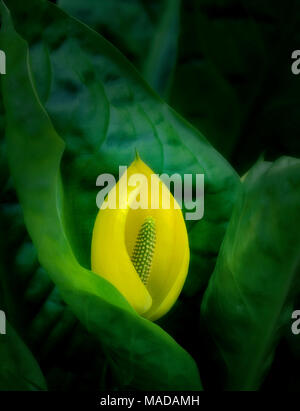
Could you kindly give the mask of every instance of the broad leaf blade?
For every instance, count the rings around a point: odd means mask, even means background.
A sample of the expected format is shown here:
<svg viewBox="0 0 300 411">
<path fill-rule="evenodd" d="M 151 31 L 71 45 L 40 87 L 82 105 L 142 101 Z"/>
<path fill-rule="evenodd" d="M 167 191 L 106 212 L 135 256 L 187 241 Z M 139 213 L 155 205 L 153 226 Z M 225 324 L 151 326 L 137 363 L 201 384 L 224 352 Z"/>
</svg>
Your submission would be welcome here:
<svg viewBox="0 0 300 411">
<path fill-rule="evenodd" d="M 2 5 L 2 16 L 4 16 L 4 29 L 1 36 L 1 44 L 14 44 L 13 50 L 8 57 L 8 74 L 3 80 L 4 99 L 6 108 L 8 147 L 11 169 L 22 206 L 24 210 L 25 221 L 38 253 L 39 260 L 59 288 L 62 296 L 89 331 L 98 337 L 118 371 L 122 386 L 152 389 L 200 389 L 201 385 L 196 365 L 188 354 L 166 333 L 156 325 L 137 316 L 127 302 L 111 284 L 81 266 L 78 262 L 69 241 L 70 234 L 66 228 L 65 217 L 68 212 L 67 192 L 62 189 L 67 186 L 67 179 L 62 187 L 60 176 L 60 167 L 64 144 L 54 129 L 46 112 L 40 103 L 33 85 L 28 58 L 28 50 L 26 44 L 14 31 L 8 13 Z M 69 26 L 74 25 L 73 31 L 79 26 L 79 34 L 89 32 L 85 27 L 70 19 L 56 8 L 45 3 L 33 1 L 37 11 L 41 9 L 55 15 L 58 21 L 60 17 L 67 21 Z M 103 53 L 107 52 L 120 63 L 125 64 L 122 59 L 111 50 L 108 44 L 102 43 Z M 15 81 L 23 87 L 18 87 L 20 94 L 10 99 L 11 88 L 14 88 Z M 16 110 L 21 101 L 27 101 L 23 111 Z M 136 75 L 126 67 L 127 75 L 130 79 Z M 79 195 L 86 195 L 83 190 Z M 92 39 L 96 35 L 91 33 Z"/>
<path fill-rule="evenodd" d="M 300 241 L 298 228 L 299 224 L 300 190 L 300 160 L 283 158 L 272 164 L 260 163 L 251 170 L 244 183 L 244 191 L 234 209 L 220 252 L 215 269 L 204 296 L 201 310 L 207 329 L 215 344 L 223 369 L 223 385 L 226 389 L 241 390 L 250 390 L 258 388 L 271 364 L 276 346 L 290 319 L 296 295 L 299 294 L 299 272 L 300 268 L 299 253 Z"/>
<path fill-rule="evenodd" d="M 62 175 L 68 212 L 64 215 L 69 238 L 78 259 L 86 268 L 90 268 L 90 246 L 93 223 L 97 212 L 95 201 L 97 190 L 95 185 L 96 177 L 102 173 L 113 173 L 118 179 L 118 166 L 131 164 L 136 148 L 145 162 L 157 173 L 205 173 L 205 217 L 188 225 L 190 245 L 192 254 L 190 270 L 185 289 L 188 295 L 194 295 L 199 291 L 204 289 L 215 264 L 215 259 L 236 197 L 239 184 L 238 176 L 229 165 L 209 144 L 205 138 L 176 115 L 142 80 L 136 72 L 120 54 L 100 36 L 75 20 L 69 18 L 60 10 L 42 1 L 35 6 L 36 29 L 32 29 L 24 16 L 26 12 L 23 5 L 8 1 L 15 19 L 18 23 L 18 30 L 30 44 L 30 52 L 47 49 L 52 68 L 45 70 L 44 83 L 51 82 L 51 92 L 44 103 L 55 128 L 67 144 L 62 165 Z M 44 89 L 39 89 L 40 79 L 37 84 L 38 94 L 44 95 Z M 37 47 L 41 42 L 43 46 Z"/>
<path fill-rule="evenodd" d="M 0 336 L 0 390 L 23 390 L 46 390 L 47 388 L 45 380 L 39 367 L 36 361 L 29 350 L 8 322 L 6 320 L 6 334 Z"/>
</svg>

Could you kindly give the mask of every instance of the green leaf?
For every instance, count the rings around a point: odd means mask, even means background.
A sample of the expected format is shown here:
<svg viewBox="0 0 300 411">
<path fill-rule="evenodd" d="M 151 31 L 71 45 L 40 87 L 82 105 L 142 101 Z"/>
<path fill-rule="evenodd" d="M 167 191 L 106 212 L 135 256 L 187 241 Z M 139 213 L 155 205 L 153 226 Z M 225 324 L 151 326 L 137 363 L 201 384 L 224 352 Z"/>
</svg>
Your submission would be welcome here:
<svg viewBox="0 0 300 411">
<path fill-rule="evenodd" d="M 152 43 L 160 23 L 164 18 L 164 13 L 166 6 L 166 0 L 129 0 L 131 1 L 115 0 L 106 1 L 90 0 L 86 1 L 80 0 L 58 0 L 58 5 L 69 14 L 79 19 L 101 34 L 123 53 L 140 71 L 143 68 L 149 52 L 152 48 Z M 164 42 L 163 37 L 160 41 Z"/>
<path fill-rule="evenodd" d="M 44 269 L 39 266 L 35 249 L 26 233 L 21 209 L 15 202 L 15 197 L 11 187 L 3 191 L 0 209 L 0 230 L 7 235 L 0 238 L 0 263 L 3 268 L 0 274 L 0 295 L 1 307 L 5 312 L 11 324 L 35 357 L 41 367 L 50 390 L 73 390 L 80 391 L 106 389 L 109 375 L 107 367 L 107 360 L 98 341 L 88 333 L 61 298 L 57 289 Z M 110 377 L 110 384 L 114 383 Z"/>
<path fill-rule="evenodd" d="M 62 92 L 70 92 L 70 82 L 66 90 L 58 87 L 66 83 L 61 78 L 52 84 L 53 92 L 46 105 L 57 129 L 65 138 L 66 146 L 59 137 L 37 95 L 31 74 L 26 43 L 14 31 L 8 12 L 2 5 L 3 29 L 1 36 L 1 46 L 12 45 L 7 58 L 7 74 L 3 79 L 3 91 L 6 113 L 9 160 L 16 187 L 24 212 L 25 222 L 38 254 L 39 260 L 58 287 L 62 296 L 88 330 L 99 338 L 120 378 L 120 384 L 124 387 L 155 389 L 200 389 L 201 385 L 196 365 L 188 354 L 166 333 L 156 325 L 138 316 L 113 286 L 84 267 L 89 265 L 90 234 L 96 212 L 95 202 L 96 192 L 94 186 L 97 175 L 102 171 L 115 171 L 119 164 L 128 164 L 135 147 L 142 153 L 150 165 L 157 169 L 175 171 L 174 147 L 182 149 L 181 167 L 188 171 L 209 169 L 208 186 L 226 190 L 231 187 L 230 198 L 234 196 L 234 188 L 238 180 L 228 165 L 205 141 L 199 142 L 192 129 L 173 113 L 144 83 L 122 56 L 100 37 L 50 4 L 42 1 L 32 1 L 31 4 L 44 27 L 43 37 L 52 57 L 56 76 L 72 75 L 77 81 L 89 106 L 85 107 L 84 98 L 80 101 L 82 110 L 76 107 L 72 114 L 66 101 L 61 105 Z M 207 154 L 198 159 L 193 152 L 197 149 Z M 80 136 L 73 131 L 75 126 L 85 132 Z M 130 119 L 135 128 L 128 127 L 126 119 Z M 70 64 L 70 71 L 63 67 L 67 60 Z M 67 111 L 59 112 L 57 106 L 66 107 Z M 22 109 L 17 109 L 23 100 L 27 102 Z M 227 203 L 226 215 L 231 210 Z"/>
<path fill-rule="evenodd" d="M 43 1 L 36 9 L 36 27 L 28 26 L 25 7 L 12 3 L 15 19 L 18 23 L 18 28 L 36 51 L 38 42 L 43 43 L 51 62 L 51 69 L 45 70 L 45 82 L 51 82 L 51 92 L 45 106 L 55 128 L 66 143 L 62 171 L 68 211 L 65 218 L 70 240 L 78 259 L 88 269 L 90 265 L 90 249 L 91 233 L 96 213 L 95 200 L 97 190 L 95 186 L 96 176 L 104 172 L 109 172 L 118 177 L 118 166 L 131 163 L 136 148 L 144 159 L 157 173 L 205 173 L 205 218 L 188 225 L 192 254 L 190 274 L 185 288 L 190 296 L 205 287 L 208 278 L 214 266 L 215 260 L 237 192 L 239 184 L 238 176 L 220 155 L 209 145 L 203 136 L 194 130 L 180 118 L 149 89 L 124 58 L 102 38 L 73 20 L 65 18 L 65 14 L 53 6 L 45 11 L 46 6 Z M 86 218 L 77 218 L 83 214 Z M 44 93 L 38 89 L 39 95 Z M 65 27 L 65 20 L 69 23 Z M 51 80 L 48 73 L 52 73 Z M 72 223 L 76 219 L 76 226 Z"/>
<path fill-rule="evenodd" d="M 38 364 L 29 350 L 10 324 L 5 314 L 5 334 L 0 333 L 0 390 L 46 390 L 47 388 L 46 383 Z M 0 273 L 2 276 L 2 267 Z M 2 301 L 0 301 L 2 309 Z M 1 288 L 0 290 L 0 297 L 1 295 Z M 1 320 L 3 320 L 2 315 L 1 316 Z"/>
<path fill-rule="evenodd" d="M 114 44 L 131 60 L 140 71 L 145 79 L 154 89 L 171 102 L 174 107 L 204 133 L 214 145 L 226 155 L 230 154 L 236 141 L 240 125 L 241 110 L 236 92 L 228 80 L 224 78 L 222 70 L 217 63 L 222 60 L 223 54 L 216 63 L 211 56 L 212 52 L 217 56 L 229 47 L 219 47 L 220 42 L 228 38 L 227 43 L 234 47 L 233 53 L 236 61 L 240 49 L 236 50 L 234 32 L 227 27 L 224 32 L 214 31 L 214 27 L 205 19 L 199 7 L 201 2 L 192 0 L 186 2 L 177 0 L 151 1 L 136 0 L 129 3 L 122 0 L 115 0 L 110 2 L 90 0 L 60 0 L 59 5 L 65 10 L 76 17 L 84 21 Z M 127 50 L 133 47 L 133 43 L 140 56 L 139 60 Z M 124 28 L 122 23 L 128 27 L 141 27 L 138 31 L 129 30 Z M 134 13 L 135 24 L 128 23 Z M 146 17 L 151 17 L 151 21 L 146 21 Z M 253 42 L 255 48 L 258 42 Z M 240 41 L 240 32 L 237 41 Z M 216 51 L 212 46 L 217 46 Z"/>
<path fill-rule="evenodd" d="M 46 390 L 47 388 L 45 380 L 37 362 L 28 348 L 11 324 L 11 310 L 6 310 L 14 304 L 8 299 L 7 291 L 7 287 L 4 281 L 5 270 L 1 257 L 0 266 L 0 307 L 1 311 L 0 354 L 0 390 Z M 1 255 L 3 252 L 3 243 L 1 240 Z"/>
<path fill-rule="evenodd" d="M 180 0 L 132 0 L 128 3 L 121 0 L 100 1 L 94 0 L 60 0 L 58 3 L 61 8 L 84 22 L 101 34 L 121 51 L 135 66 L 143 75 L 144 79 L 162 96 L 167 96 L 171 83 L 172 73 L 176 63 L 178 37 L 179 33 Z"/>
<path fill-rule="evenodd" d="M 178 40 L 180 27 L 180 12 L 181 0 L 167 0 L 160 20 L 155 31 L 148 54 L 143 65 L 142 73 L 145 80 L 163 97 L 167 98 L 170 90 L 173 71 L 176 65 Z"/>
<path fill-rule="evenodd" d="M 295 298 L 299 293 L 299 272 L 300 268 L 299 253 L 300 241 L 299 232 L 300 184 L 300 160 L 289 158 L 283 158 L 272 164 L 260 162 L 248 174 L 243 185 L 244 189 L 234 209 L 220 252 L 215 269 L 204 296 L 201 309 L 205 325 L 213 341 L 219 357 L 223 379 L 223 388 L 234 390 L 252 390 L 259 387 L 272 362 L 275 348 L 290 321 Z"/>
<path fill-rule="evenodd" d="M 240 41 L 240 36 L 234 37 L 231 32 L 231 27 L 226 26 L 222 32 L 222 25 L 210 19 L 205 12 L 205 2 L 197 0 L 192 0 L 188 2 L 182 2 L 180 23 L 181 27 L 177 51 L 178 57 L 170 90 L 169 101 L 171 105 L 201 131 L 222 154 L 229 157 L 238 137 L 241 118 L 241 108 L 236 90 L 224 75 L 224 70 L 218 63 L 231 61 L 231 56 L 224 56 L 225 52 L 238 54 L 235 49 L 235 42 Z M 213 57 L 218 57 L 217 62 Z"/>
</svg>

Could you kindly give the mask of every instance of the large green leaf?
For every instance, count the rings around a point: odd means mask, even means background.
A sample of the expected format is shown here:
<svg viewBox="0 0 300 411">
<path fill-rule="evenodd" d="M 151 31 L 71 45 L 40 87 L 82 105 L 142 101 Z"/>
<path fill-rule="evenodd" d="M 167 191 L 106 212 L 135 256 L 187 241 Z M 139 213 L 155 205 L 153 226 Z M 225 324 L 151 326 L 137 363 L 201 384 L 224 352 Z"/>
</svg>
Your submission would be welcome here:
<svg viewBox="0 0 300 411">
<path fill-rule="evenodd" d="M 171 82 L 172 72 L 176 63 L 178 36 L 179 32 L 180 0 L 112 0 L 108 1 L 90 0 L 59 0 L 58 3 L 61 8 L 84 22 L 97 31 L 118 48 L 135 66 L 141 72 L 148 83 L 158 92 L 162 95 L 166 95 Z"/>
<path fill-rule="evenodd" d="M 168 98 L 172 81 L 172 77 L 177 58 L 177 49 L 180 26 L 180 12 L 181 0 L 166 0 L 163 12 L 154 34 L 149 50 L 145 58 L 142 68 L 142 73 L 145 80 L 163 97 Z"/>
<path fill-rule="evenodd" d="M 88 24 L 118 47 L 135 65 L 140 71 L 147 82 L 162 95 L 168 98 L 173 106 L 203 132 L 208 136 L 210 141 L 226 155 L 230 154 L 236 142 L 241 120 L 241 111 L 236 90 L 224 76 L 223 67 L 218 66 L 219 61 L 225 59 L 220 54 L 226 50 L 234 54 L 235 62 L 240 50 L 234 42 L 242 43 L 244 39 L 248 40 L 254 31 L 243 30 L 244 36 L 234 37 L 235 33 L 231 26 L 220 33 L 219 27 L 210 23 L 200 8 L 205 3 L 193 0 L 188 1 L 170 0 L 158 2 L 154 1 L 132 0 L 126 3 L 122 0 L 106 1 L 84 0 L 60 0 L 58 4 L 65 10 Z M 130 26 L 134 28 L 143 24 L 143 30 L 125 30 L 125 37 L 123 25 L 129 21 L 133 14 L 133 9 L 135 23 Z M 134 45 L 141 58 L 137 59 L 135 55 L 127 51 Z M 247 66 L 247 61 L 236 68 L 239 72 Z M 258 42 L 253 42 L 253 49 L 258 48 L 257 52 L 261 53 Z M 220 42 L 226 43 L 232 46 L 233 52 L 228 47 L 220 46 Z M 152 16 L 151 22 L 146 20 L 144 16 Z M 212 57 L 212 53 L 220 59 L 216 62 Z M 234 28 L 238 25 L 238 31 L 242 24 L 233 24 Z M 146 9 L 152 6 L 152 14 Z M 117 40 L 122 36 L 122 42 Z M 245 56 L 238 58 L 242 60 Z"/>
<path fill-rule="evenodd" d="M 70 309 L 62 300 L 57 289 L 44 269 L 39 266 L 35 248 L 28 237 L 23 220 L 22 210 L 16 202 L 15 194 L 9 179 L 4 185 L 0 198 L 0 231 L 7 234 L 0 237 L 0 263 L 2 267 L 0 278 L 0 285 L 1 307 L 5 312 L 15 330 L 34 355 L 42 370 L 50 390 L 97 390 L 107 388 L 107 378 L 109 374 L 106 360 L 99 344 L 80 324 Z M 112 387 L 113 381 L 109 381 Z"/>
<path fill-rule="evenodd" d="M 2 321 L 4 321 L 5 334 L 0 334 L 0 390 L 46 390 L 46 383 L 38 364 L 34 358 L 31 352 L 12 326 L 11 323 L 12 311 L 7 309 L 12 305 L 8 298 L 6 285 L 4 282 L 4 274 L 5 269 L 1 257 L 0 264 L 0 308 L 4 313 L 4 318 L 1 312 L 1 332 L 3 332 L 3 326 Z M 3 248 L 3 242 L 1 236 L 1 249 L 0 253 L 2 258 Z"/>
<path fill-rule="evenodd" d="M 10 268 L 4 268 L 1 257 L 0 266 L 0 309 L 4 312 L 5 334 L 0 334 L 0 390 L 43 390 L 47 389 L 45 380 L 43 375 L 36 360 L 20 336 L 11 324 L 11 319 L 16 311 L 13 302 L 7 292 L 7 285 L 4 280 L 6 276 L 5 270 L 9 271 Z M 3 251 L 3 242 L 1 236 L 1 249 L 0 254 L 2 258 Z M 1 322 L 3 319 L 2 312 L 1 314 Z M 13 311 L 9 308 L 14 307 Z M 2 322 L 1 324 L 1 333 L 2 331 Z M 3 232 L 1 224 L 1 231 Z"/>
<path fill-rule="evenodd" d="M 180 171 L 203 172 L 207 175 L 207 196 L 216 202 L 216 196 L 228 202 L 214 215 L 228 218 L 238 182 L 237 177 L 223 159 L 200 137 L 168 108 L 143 82 L 122 56 L 99 36 L 46 2 L 32 1 L 31 5 L 44 27 L 44 41 L 49 34 L 47 46 L 53 48 L 52 62 L 56 79 L 52 79 L 52 93 L 46 105 L 57 129 L 66 139 L 66 149 L 63 157 L 64 144 L 56 132 L 38 98 L 33 85 L 26 45 L 13 29 L 9 16 L 3 6 L 4 28 L 1 37 L 1 45 L 5 50 L 7 44 L 14 44 L 7 57 L 8 74 L 3 78 L 3 92 L 6 111 L 9 158 L 13 176 L 24 212 L 26 225 L 37 249 L 39 260 L 59 287 L 61 294 L 90 332 L 98 336 L 117 371 L 123 386 L 133 386 L 139 388 L 174 389 L 201 388 L 196 366 L 188 354 L 168 335 L 156 325 L 136 315 L 128 304 L 113 286 L 84 267 L 88 265 L 90 233 L 96 212 L 94 181 L 100 171 L 115 171 L 118 164 L 130 163 L 133 147 L 137 147 L 148 163 L 157 171 L 178 171 L 177 159 L 174 155 L 174 149 L 182 149 Z M 70 106 L 64 103 L 67 111 L 61 113 L 58 108 L 62 108 L 62 91 L 70 92 L 70 82 L 65 90 L 58 87 L 67 83 L 59 76 L 68 74 L 78 79 L 82 91 L 89 102 L 93 102 L 90 110 L 81 102 L 82 111 L 77 106 L 71 116 Z M 18 9 L 14 2 L 8 2 L 13 11 Z M 135 127 L 135 131 L 127 125 L 129 119 Z M 19 109 L 22 100 L 27 102 L 23 109 Z M 70 59 L 69 71 L 63 65 Z M 77 77 L 71 67 L 81 76 Z M 60 166 L 62 170 L 62 182 L 60 176 Z M 81 137 L 75 132 L 81 130 Z"/>
<path fill-rule="evenodd" d="M 0 333 L 0 390 L 46 390 L 47 388 L 45 380 L 37 362 L 30 351 L 11 325 L 9 321 L 8 313 L 4 310 L 4 318 L 1 314 L 1 321 L 5 320 L 4 334 Z M 0 307 L 2 311 L 5 308 L 2 285 L 3 271 L 2 265 L 0 262 Z M 3 331 L 2 323 L 1 325 L 1 332 Z"/>
<path fill-rule="evenodd" d="M 300 149 L 297 131 L 299 127 L 298 100 L 300 77 L 291 73 L 291 53 L 299 47 L 299 2 L 284 2 L 280 0 L 255 1 L 249 0 L 196 0 L 182 1 L 178 11 L 178 1 L 154 1 L 132 0 L 128 1 L 60 0 L 59 4 L 69 12 L 84 20 L 125 52 L 129 46 L 129 39 L 119 21 L 127 21 L 135 10 L 135 23 L 131 27 L 144 26 L 143 32 L 129 30 L 131 44 L 135 44 L 141 58 L 137 61 L 133 54 L 126 54 L 141 72 L 149 83 L 168 98 L 168 102 L 180 113 L 205 134 L 208 140 L 243 174 L 264 151 L 266 158 L 274 159 L 281 155 L 300 156 Z M 119 13 L 111 13 L 111 6 L 118 8 Z M 118 41 L 119 37 L 125 38 L 123 44 Z M 151 15 L 151 23 L 144 18 Z M 171 6 L 168 12 L 167 2 Z M 111 27 L 108 31 L 102 27 Z M 146 38 L 141 42 L 142 34 Z"/>
<path fill-rule="evenodd" d="M 38 64 L 33 67 L 38 90 L 56 129 L 66 142 L 65 161 L 61 164 L 68 206 L 67 220 L 69 236 L 80 262 L 88 269 L 90 262 L 90 247 L 91 233 L 96 213 L 95 200 L 97 190 L 95 186 L 96 176 L 103 172 L 111 172 L 117 176 L 118 164 L 129 164 L 133 158 L 135 147 L 139 151 L 142 157 L 156 172 L 205 173 L 205 215 L 203 219 L 189 224 L 190 240 L 192 251 L 191 268 L 186 287 L 187 292 L 191 294 L 204 287 L 213 267 L 231 210 L 239 183 L 238 178 L 232 169 L 207 142 L 202 135 L 195 131 L 170 110 L 143 82 L 122 56 L 118 53 L 102 38 L 73 20 L 71 24 L 64 25 L 65 15 L 53 6 L 46 11 L 43 2 L 35 9 L 36 25 L 29 24 L 26 15 L 26 9 L 23 5 L 12 2 L 14 15 L 19 29 L 30 45 L 30 54 Z M 52 92 L 44 93 L 45 87 Z M 86 218 L 77 218 L 83 214 Z M 76 227 L 72 222 L 75 217 Z M 36 73 L 41 66 L 40 73 Z"/>
<path fill-rule="evenodd" d="M 60 0 L 57 2 L 60 7 L 71 15 L 83 21 L 110 41 L 129 59 L 133 62 L 136 67 L 141 70 L 147 57 L 158 26 L 159 26 L 161 18 L 164 14 L 166 0 L 131 0 L 127 1 L 121 0 L 99 0 L 89 0 L 85 2 L 81 0 Z M 160 40 L 164 43 L 164 38 Z"/>
<path fill-rule="evenodd" d="M 29 350 L 7 321 L 6 328 L 6 335 L 0 335 L 0 390 L 27 390 L 46 390 L 47 388 L 45 380 L 36 361 Z"/>
<path fill-rule="evenodd" d="M 229 157 L 238 137 L 240 126 L 242 109 L 246 107 L 247 102 L 243 101 L 243 106 L 240 105 L 236 88 L 224 74 L 224 65 L 232 63 L 240 63 L 244 56 L 240 54 L 236 43 L 241 43 L 248 33 L 248 27 L 244 25 L 240 35 L 236 35 L 233 29 L 238 24 L 234 21 L 226 25 L 213 19 L 211 15 L 206 15 L 205 3 L 211 4 L 216 2 L 207 2 L 199 0 L 192 0 L 188 2 L 182 2 L 181 13 L 181 27 L 177 53 L 178 57 L 170 90 L 170 104 L 196 126 L 223 155 Z M 257 41 L 253 41 L 253 47 L 259 50 Z M 243 65 L 239 64 L 236 69 L 239 73 Z M 251 54 L 247 48 L 247 55 Z M 230 54 L 225 57 L 225 53 Z M 220 66 L 220 62 L 224 64 Z"/>
<path fill-rule="evenodd" d="M 271 365 L 277 343 L 291 321 L 291 315 L 296 297 L 299 296 L 299 275 L 300 267 L 299 255 L 300 239 L 299 235 L 300 183 L 300 160 L 289 158 L 283 158 L 272 164 L 261 162 L 256 165 L 246 178 L 243 191 L 235 207 L 220 251 L 215 270 L 211 278 L 202 303 L 202 314 L 206 327 L 213 341 L 222 365 L 223 386 L 227 389 L 255 389 L 259 387 L 265 374 Z"/>
</svg>

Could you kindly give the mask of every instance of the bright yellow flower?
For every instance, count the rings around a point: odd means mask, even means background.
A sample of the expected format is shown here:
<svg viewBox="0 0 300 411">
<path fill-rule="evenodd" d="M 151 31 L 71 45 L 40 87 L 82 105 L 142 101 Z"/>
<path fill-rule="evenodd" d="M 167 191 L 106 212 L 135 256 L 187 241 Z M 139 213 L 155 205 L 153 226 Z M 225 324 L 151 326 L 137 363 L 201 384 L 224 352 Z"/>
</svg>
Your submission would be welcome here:
<svg viewBox="0 0 300 411">
<path fill-rule="evenodd" d="M 183 286 L 188 271 L 189 259 L 189 250 L 188 237 L 182 212 L 178 204 L 166 186 L 152 170 L 137 156 L 127 171 L 113 188 L 99 210 L 94 226 L 92 242 L 91 259 L 92 270 L 112 283 L 128 301 L 138 313 L 151 320 L 155 320 L 162 316 L 173 306 Z M 132 185 L 130 178 L 134 179 L 136 174 L 142 175 L 144 179 Z M 109 199 L 116 199 L 117 209 L 108 208 Z M 153 187 L 159 187 L 159 198 L 155 196 Z M 136 208 L 139 204 L 143 204 L 141 208 Z M 151 193 L 155 203 L 151 201 Z M 169 201 L 170 207 L 165 208 Z"/>
</svg>

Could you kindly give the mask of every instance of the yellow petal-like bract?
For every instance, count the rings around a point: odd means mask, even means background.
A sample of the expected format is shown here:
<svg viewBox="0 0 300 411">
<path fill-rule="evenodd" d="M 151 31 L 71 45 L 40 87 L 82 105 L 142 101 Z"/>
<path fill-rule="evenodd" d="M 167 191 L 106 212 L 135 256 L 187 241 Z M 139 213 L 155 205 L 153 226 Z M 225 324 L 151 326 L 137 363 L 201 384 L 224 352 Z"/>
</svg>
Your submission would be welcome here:
<svg viewBox="0 0 300 411">
<path fill-rule="evenodd" d="M 137 156 L 135 160 L 113 188 L 99 210 L 94 227 L 92 240 L 91 259 L 92 270 L 112 283 L 123 295 L 138 313 L 151 320 L 155 320 L 162 316 L 173 306 L 183 286 L 188 271 L 189 259 L 189 248 L 187 232 L 182 212 L 178 204 L 166 186 L 152 170 Z M 115 199 L 117 208 L 113 209 L 107 206 L 110 198 Z M 155 197 L 153 187 L 159 188 L 159 197 Z M 136 175 L 145 176 L 136 183 L 135 179 Z M 165 204 L 170 204 L 169 208 L 165 208 Z"/>
</svg>

